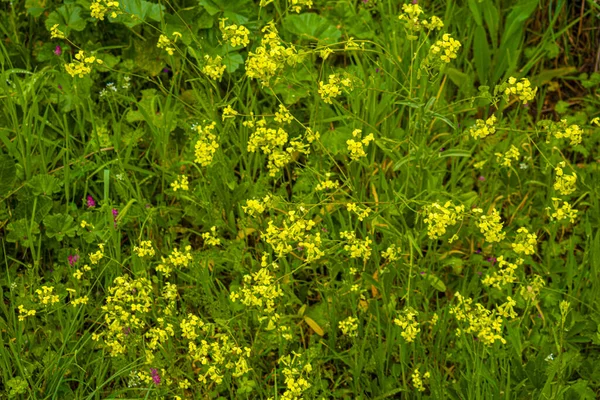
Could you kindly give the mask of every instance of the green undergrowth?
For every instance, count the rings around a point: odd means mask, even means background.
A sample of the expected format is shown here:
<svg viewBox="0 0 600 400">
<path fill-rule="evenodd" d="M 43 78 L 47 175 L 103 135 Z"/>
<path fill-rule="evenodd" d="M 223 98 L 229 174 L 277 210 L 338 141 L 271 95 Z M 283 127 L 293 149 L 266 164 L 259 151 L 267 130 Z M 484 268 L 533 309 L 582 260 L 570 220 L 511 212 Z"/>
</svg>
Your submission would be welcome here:
<svg viewBox="0 0 600 400">
<path fill-rule="evenodd" d="M 0 291 L 0 398 L 43 399 L 269 399 L 594 399 L 600 397 L 600 154 L 600 76 L 595 56 L 600 7 L 595 1 L 422 1 L 417 4 L 381 0 L 335 1 L 314 0 L 66 1 L 25 0 L 1 3 L 0 160 Z"/>
</svg>

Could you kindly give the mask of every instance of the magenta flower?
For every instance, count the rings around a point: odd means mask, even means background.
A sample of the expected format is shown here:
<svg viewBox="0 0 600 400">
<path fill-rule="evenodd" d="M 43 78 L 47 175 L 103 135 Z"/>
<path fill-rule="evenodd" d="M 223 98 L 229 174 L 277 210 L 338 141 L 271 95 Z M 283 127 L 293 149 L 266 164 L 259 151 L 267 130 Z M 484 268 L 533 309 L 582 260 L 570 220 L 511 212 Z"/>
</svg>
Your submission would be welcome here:
<svg viewBox="0 0 600 400">
<path fill-rule="evenodd" d="M 161 379 L 159 375 L 157 370 L 153 368 L 152 367 L 151 372 L 152 378 L 154 383 L 157 385 L 159 385 L 161 381 Z"/>
<path fill-rule="evenodd" d="M 90 194 L 89 196 L 88 194 L 86 203 L 88 208 L 91 208 L 96 206 L 96 203 L 94 199 Z"/>
<path fill-rule="evenodd" d="M 73 255 L 69 255 L 68 258 L 69 265 L 72 266 L 78 262 L 80 258 L 81 257 L 77 254 Z"/>
<path fill-rule="evenodd" d="M 115 230 L 117 227 L 117 219 L 116 221 L 118 214 L 118 210 L 115 208 L 112 209 L 112 210 L 114 226 Z"/>
<path fill-rule="evenodd" d="M 57 45 L 55 48 L 54 53 L 56 56 L 60 56 L 62 53 L 62 49 L 60 45 Z"/>
<path fill-rule="evenodd" d="M 485 177 L 483 176 L 481 176 L 477 179 L 479 179 L 479 181 L 485 181 Z"/>
</svg>

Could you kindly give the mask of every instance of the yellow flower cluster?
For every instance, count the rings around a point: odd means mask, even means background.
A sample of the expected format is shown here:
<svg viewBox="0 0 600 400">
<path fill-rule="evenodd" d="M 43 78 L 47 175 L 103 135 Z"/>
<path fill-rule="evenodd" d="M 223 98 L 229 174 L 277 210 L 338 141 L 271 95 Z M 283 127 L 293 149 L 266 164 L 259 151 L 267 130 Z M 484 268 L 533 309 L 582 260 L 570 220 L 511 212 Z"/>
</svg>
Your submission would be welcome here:
<svg viewBox="0 0 600 400">
<path fill-rule="evenodd" d="M 511 284 L 515 282 L 517 278 L 515 274 L 518 267 L 520 265 L 523 263 L 523 259 L 518 259 L 516 263 L 511 263 L 505 260 L 503 256 L 499 256 L 497 259 L 498 269 L 491 274 L 482 279 L 482 283 L 486 286 L 491 286 L 501 290 L 504 285 Z"/>
<path fill-rule="evenodd" d="M 293 243 L 297 243 L 297 246 L 306 247 L 309 243 L 312 255 L 311 260 L 318 258 L 324 253 L 317 248 L 321 242 L 320 233 L 310 234 L 316 224 L 312 219 L 304 219 L 304 215 L 300 215 L 294 210 L 288 212 L 281 228 L 276 226 L 272 220 L 268 222 L 268 227 L 262 238 L 266 243 L 270 244 L 277 256 L 281 257 L 292 252 L 294 249 Z"/>
<path fill-rule="evenodd" d="M 214 132 L 216 125 L 215 121 L 203 127 L 199 125 L 196 125 L 192 128 L 198 132 L 199 137 L 195 145 L 195 162 L 205 167 L 211 164 L 215 153 L 219 146 L 216 140 L 217 138 Z"/>
<path fill-rule="evenodd" d="M 333 181 L 329 179 L 330 173 L 326 173 L 327 179 L 324 181 L 319 182 L 315 188 L 315 191 L 319 191 L 330 190 L 336 189 L 340 187 L 340 182 L 338 181 Z"/>
<path fill-rule="evenodd" d="M 358 319 L 355 317 L 351 316 L 341 321 L 340 321 L 338 325 L 340 330 L 341 330 L 343 335 L 351 337 L 357 337 L 358 335 Z"/>
<path fill-rule="evenodd" d="M 126 275 L 115 278 L 113 286 L 109 288 L 109 295 L 106 299 L 106 305 L 102 306 L 101 309 L 104 315 L 104 330 L 98 334 L 92 334 L 92 340 L 99 341 L 101 337 L 111 356 L 117 356 L 121 354 L 126 354 L 128 345 L 131 341 L 130 335 L 140 333 L 147 325 L 145 321 L 146 314 L 150 312 L 153 303 L 152 294 L 152 286 L 150 282 L 147 278 L 141 278 L 132 280 L 129 276 Z"/>
<path fill-rule="evenodd" d="M 247 347 L 242 347 L 235 344 L 227 334 L 215 332 L 215 328 L 209 329 L 209 326 L 204 324 L 197 316 L 189 313 L 187 321 L 185 318 L 181 323 L 182 333 L 182 337 L 188 340 L 188 353 L 193 364 L 201 365 L 201 369 L 198 372 L 198 382 L 205 383 L 209 380 L 217 384 L 221 384 L 227 373 L 234 377 L 239 377 L 250 371 L 248 364 L 248 357 L 250 357 L 251 349 Z M 198 342 L 199 333 L 195 330 L 200 327 L 200 331 L 204 336 Z M 190 386 L 184 383 L 183 386 Z"/>
<path fill-rule="evenodd" d="M 569 126 L 567 124 L 567 119 L 562 119 L 558 125 L 556 130 L 553 132 L 555 137 L 559 139 L 564 138 L 568 138 L 571 145 L 576 145 L 582 142 L 583 129 L 579 126 L 574 124 Z"/>
<path fill-rule="evenodd" d="M 277 72 L 285 67 L 285 65 L 295 65 L 300 59 L 294 46 L 288 47 L 283 46 L 279 37 L 275 24 L 271 21 L 262 29 L 263 35 L 260 46 L 253 52 L 249 52 L 248 56 L 245 63 L 246 74 L 249 78 L 259 80 L 263 86 L 269 86 L 270 79 L 275 76 Z"/>
<path fill-rule="evenodd" d="M 173 325 L 171 323 L 165 324 L 164 318 L 158 317 L 157 322 L 159 323 L 159 327 L 152 327 L 146 332 L 144 336 L 147 340 L 145 345 L 151 350 L 156 350 L 159 345 L 167 342 L 169 338 L 174 336 L 175 334 Z M 153 356 L 148 358 L 153 360 Z"/>
<path fill-rule="evenodd" d="M 291 0 L 290 3 L 290 7 L 294 12 L 299 13 L 302 9 L 303 6 L 307 8 L 312 8 L 313 4 L 313 0 Z"/>
<path fill-rule="evenodd" d="M 279 111 L 276 111 L 274 120 L 282 125 L 291 123 L 293 119 L 293 117 L 287 108 L 282 104 L 280 104 L 279 107 Z"/>
<path fill-rule="evenodd" d="M 590 121 L 591 126 L 592 125 L 596 125 L 600 127 L 600 117 L 596 117 L 594 118 Z"/>
<path fill-rule="evenodd" d="M 243 211 L 248 215 L 253 216 L 256 214 L 262 214 L 264 211 L 272 206 L 272 196 L 268 194 L 263 198 L 262 203 L 259 200 L 253 199 L 246 200 L 246 205 L 242 207 Z"/>
<path fill-rule="evenodd" d="M 37 315 L 36 314 L 36 310 L 27 310 L 23 305 L 19 305 L 18 308 L 19 315 L 18 318 L 19 321 L 23 321 L 28 317 Z"/>
<path fill-rule="evenodd" d="M 504 154 L 500 153 L 495 153 L 498 162 L 503 166 L 509 167 L 512 166 L 512 162 L 513 158 L 516 162 L 519 159 L 520 155 L 518 148 L 513 145 L 511 145 L 510 149 L 505 153 Z"/>
<path fill-rule="evenodd" d="M 189 312 L 187 320 L 184 318 L 180 323 L 180 327 L 182 331 L 182 337 L 191 340 L 195 340 L 199 336 L 199 332 L 196 331 L 197 328 L 203 331 L 201 332 L 208 333 L 208 328 L 202 320 L 197 316 Z"/>
<path fill-rule="evenodd" d="M 221 244 L 221 243 L 220 239 L 216 236 L 216 226 L 212 226 L 214 227 L 211 227 L 210 232 L 206 232 L 202 234 L 202 238 L 204 239 L 204 243 L 209 245 L 210 246 L 216 246 Z"/>
<path fill-rule="evenodd" d="M 276 130 L 271 128 L 267 128 L 267 121 L 263 118 L 256 123 L 254 132 L 252 133 L 248 142 L 248 151 L 252 153 L 260 149 L 268 158 L 267 168 L 270 176 L 274 176 L 284 167 L 292 161 L 292 154 L 295 152 L 309 154 L 310 150 L 299 138 L 295 138 L 288 143 L 288 134 L 284 129 L 280 128 Z M 284 149 L 285 144 L 289 145 Z"/>
<path fill-rule="evenodd" d="M 73 77 L 77 76 L 82 79 L 84 75 L 90 74 L 92 69 L 91 67 L 95 62 L 99 64 L 103 64 L 103 61 L 93 56 L 86 57 L 84 50 L 80 50 L 75 56 L 75 61 L 65 64 L 65 69 L 67 73 Z"/>
<path fill-rule="evenodd" d="M 476 119 L 476 124 L 470 128 L 470 132 L 471 136 L 475 139 L 481 138 L 482 139 L 489 135 L 494 134 L 496 130 L 495 123 L 497 122 L 497 118 L 493 115 L 486 120 Z"/>
<path fill-rule="evenodd" d="M 418 312 L 412 308 L 409 307 L 404 309 L 400 315 L 393 321 L 395 325 L 399 326 L 402 330 L 401 335 L 407 343 L 413 343 L 417 335 L 421 330 L 418 322 L 416 319 Z"/>
<path fill-rule="evenodd" d="M 357 160 L 363 157 L 366 157 L 366 152 L 364 151 L 364 147 L 368 146 L 370 142 L 374 140 L 374 137 L 372 133 L 361 139 L 362 135 L 362 130 L 356 129 L 352 132 L 352 136 L 358 140 L 350 139 L 346 141 L 350 155 L 351 160 Z"/>
<path fill-rule="evenodd" d="M 94 253 L 89 254 L 90 263 L 95 266 L 104 256 L 104 244 L 98 244 L 98 246 L 99 250 L 98 250 Z"/>
<path fill-rule="evenodd" d="M 452 59 L 456 59 L 458 51 L 462 44 L 457 40 L 451 37 L 451 35 L 446 33 L 442 36 L 442 40 L 438 40 L 435 44 L 431 46 L 430 50 L 430 54 L 434 56 L 439 58 L 442 62 L 446 63 L 450 63 Z"/>
<path fill-rule="evenodd" d="M 357 216 L 360 222 L 361 221 L 362 221 L 371 214 L 372 211 L 370 207 L 362 208 L 355 203 L 350 202 L 346 204 L 346 207 L 349 212 L 354 212 Z"/>
<path fill-rule="evenodd" d="M 518 314 L 515 312 L 514 307 L 517 304 L 515 300 L 513 300 L 509 295 L 506 302 L 497 307 L 498 314 L 503 317 L 506 318 L 514 319 L 518 317 Z"/>
<path fill-rule="evenodd" d="M 319 87 L 318 92 L 324 102 L 328 104 L 333 104 L 331 101 L 342 93 L 342 87 L 347 89 L 351 91 L 353 89 L 352 80 L 347 76 L 343 78 L 340 78 L 339 74 L 331 74 L 328 78 L 328 83 L 326 84 L 322 81 L 319 82 Z"/>
<path fill-rule="evenodd" d="M 172 56 L 174 53 L 175 48 L 173 46 L 177 39 L 182 36 L 181 33 L 177 32 L 173 32 L 173 36 L 174 38 L 172 42 L 171 41 L 166 35 L 162 34 L 159 37 L 159 39 L 157 43 L 157 47 L 165 50 L 168 54 Z"/>
<path fill-rule="evenodd" d="M 344 245 L 344 250 L 349 253 L 351 258 L 362 258 L 366 261 L 371 254 L 372 250 L 370 246 L 373 241 L 368 237 L 363 240 L 357 239 L 355 233 L 350 231 L 340 231 L 340 236 L 346 240 L 347 244 Z"/>
<path fill-rule="evenodd" d="M 188 191 L 189 189 L 189 181 L 187 176 L 185 175 L 178 175 L 175 181 L 173 181 L 170 185 L 173 189 L 173 191 L 181 190 L 184 191 Z"/>
<path fill-rule="evenodd" d="M 71 305 L 74 307 L 76 307 L 78 305 L 83 304 L 83 305 L 87 304 L 89 300 L 88 296 L 84 296 L 75 299 L 71 301 Z"/>
<path fill-rule="evenodd" d="M 429 377 L 430 379 L 430 374 L 429 372 L 425 372 L 422 377 L 421 377 L 419 369 L 415 369 L 413 372 L 412 377 L 412 381 L 413 385 L 418 392 L 424 392 L 425 390 L 425 386 L 428 382 Z"/>
<path fill-rule="evenodd" d="M 577 176 L 575 172 L 572 173 L 572 175 L 565 175 L 563 169 L 567 165 L 563 160 L 555 167 L 556 177 L 555 181 L 553 186 L 556 191 L 563 195 L 568 195 L 572 193 L 576 190 L 576 186 Z"/>
<path fill-rule="evenodd" d="M 536 300 L 543 287 L 547 284 L 546 283 L 543 278 L 539 275 L 535 275 L 533 278 L 529 280 L 527 286 L 522 286 L 519 292 L 521 296 L 528 301 L 532 302 Z"/>
<path fill-rule="evenodd" d="M 433 16 L 430 21 L 423 19 L 418 18 L 423 12 L 422 8 L 417 4 L 405 4 L 401 7 L 403 12 L 398 18 L 402 20 L 406 21 L 406 25 L 408 29 L 415 32 L 420 31 L 424 27 L 431 31 L 435 29 L 440 29 L 444 26 L 443 22 L 439 17 Z"/>
<path fill-rule="evenodd" d="M 155 251 L 152 245 L 151 241 L 141 241 L 139 246 L 134 246 L 133 250 L 135 254 L 137 254 L 138 257 L 143 258 L 148 257 L 152 257 L 155 255 Z"/>
<path fill-rule="evenodd" d="M 390 245 L 386 250 L 381 252 L 381 257 L 385 258 L 386 259 L 390 262 L 392 262 L 398 260 L 399 258 L 400 249 L 395 245 Z"/>
<path fill-rule="evenodd" d="M 156 270 L 163 273 L 167 279 L 169 277 L 174 268 L 187 268 L 193 260 L 191 253 L 191 246 L 187 245 L 184 250 L 185 251 L 181 251 L 177 248 L 174 248 L 168 258 L 161 257 L 162 263 L 157 266 Z"/>
<path fill-rule="evenodd" d="M 465 210 L 463 205 L 454 205 L 451 201 L 447 201 L 443 206 L 436 202 L 426 206 L 424 210 L 426 215 L 424 222 L 428 224 L 428 235 L 430 239 L 437 239 L 446 233 L 448 226 L 453 226 L 460 220 L 462 220 L 464 211 Z"/>
<path fill-rule="evenodd" d="M 81 280 L 83 276 L 83 274 L 82 270 L 87 272 L 91 270 L 91 266 L 90 268 L 89 265 L 85 264 L 81 269 L 76 269 L 76 271 L 71 275 L 74 277 L 78 280 Z"/>
<path fill-rule="evenodd" d="M 222 62 L 222 57 L 218 56 L 212 57 L 208 55 L 204 55 L 205 63 L 204 67 L 202 68 L 202 72 L 209 77 L 214 80 L 220 80 L 226 68 L 226 67 Z"/>
<path fill-rule="evenodd" d="M 228 105 L 223 109 L 222 114 L 222 119 L 223 121 L 228 118 L 235 118 L 239 113 L 230 105 Z"/>
<path fill-rule="evenodd" d="M 572 208 L 572 206 L 568 201 L 563 201 L 562 207 L 560 204 L 561 198 L 552 198 L 553 206 L 555 210 L 551 215 L 551 218 L 560 221 L 564 219 L 569 219 L 571 223 L 574 223 L 577 216 L 578 210 Z"/>
<path fill-rule="evenodd" d="M 51 31 L 51 39 L 57 38 L 60 39 L 65 39 L 65 37 L 66 37 L 64 33 L 58 29 L 59 25 L 60 24 L 54 24 L 51 28 L 50 33 Z"/>
<path fill-rule="evenodd" d="M 227 21 L 227 17 L 219 20 L 219 27 L 223 35 L 223 40 L 227 41 L 234 47 L 241 46 L 245 47 L 249 45 L 249 40 L 248 36 L 250 32 L 246 27 L 242 25 L 238 25 L 234 24 L 226 26 L 225 23 Z"/>
<path fill-rule="evenodd" d="M 284 366 L 282 373 L 285 378 L 284 382 L 285 382 L 286 389 L 282 395 L 278 397 L 283 400 L 301 400 L 303 392 L 312 387 L 307 378 L 307 377 L 312 371 L 312 367 L 310 363 L 305 363 L 303 366 L 300 360 L 302 356 L 299 354 L 292 352 L 294 356 L 293 359 L 289 354 L 279 359 L 279 364 Z"/>
<path fill-rule="evenodd" d="M 534 99 L 537 92 L 537 87 L 535 88 L 531 87 L 531 83 L 527 78 L 523 78 L 518 81 L 515 77 L 510 77 L 505 85 L 504 93 L 507 98 L 512 95 L 516 96 L 520 100 L 525 104 Z"/>
<path fill-rule="evenodd" d="M 475 222 L 476 226 L 479 228 L 481 233 L 485 236 L 485 240 L 491 243 L 496 242 L 502 241 L 505 237 L 506 233 L 502 231 L 503 227 L 499 213 L 494 207 L 490 215 L 481 215 L 478 221 Z M 475 213 L 482 213 L 483 209 L 477 208 L 472 210 Z"/>
<path fill-rule="evenodd" d="M 110 18 L 116 18 L 119 14 L 123 14 L 119 7 L 119 2 L 111 0 L 94 0 L 90 6 L 90 14 L 92 18 L 96 18 L 100 20 L 104 20 L 106 14 L 110 13 Z"/>
<path fill-rule="evenodd" d="M 476 334 L 480 341 L 487 345 L 492 345 L 498 340 L 505 345 L 506 341 L 501 335 L 503 324 L 502 317 L 487 309 L 480 303 L 473 304 L 473 299 L 469 298 L 464 298 L 458 291 L 455 295 L 459 304 L 451 307 L 449 312 L 455 316 L 456 320 L 460 322 L 464 321 L 467 325 L 464 332 L 468 334 Z M 457 328 L 457 334 L 459 335 L 463 333 L 463 329 Z"/>
<path fill-rule="evenodd" d="M 280 287 L 275 276 L 269 271 L 268 267 L 262 267 L 257 271 L 243 277 L 244 285 L 238 292 L 231 292 L 230 297 L 233 302 L 239 301 L 247 307 L 252 307 L 265 314 L 273 314 L 277 305 L 276 301 L 283 296 L 283 292 Z"/>
<path fill-rule="evenodd" d="M 531 255 L 535 253 L 537 242 L 537 235 L 534 233 L 530 233 L 526 228 L 522 227 L 517 230 L 517 234 L 515 240 L 512 244 L 513 251 L 518 254 Z"/>
</svg>

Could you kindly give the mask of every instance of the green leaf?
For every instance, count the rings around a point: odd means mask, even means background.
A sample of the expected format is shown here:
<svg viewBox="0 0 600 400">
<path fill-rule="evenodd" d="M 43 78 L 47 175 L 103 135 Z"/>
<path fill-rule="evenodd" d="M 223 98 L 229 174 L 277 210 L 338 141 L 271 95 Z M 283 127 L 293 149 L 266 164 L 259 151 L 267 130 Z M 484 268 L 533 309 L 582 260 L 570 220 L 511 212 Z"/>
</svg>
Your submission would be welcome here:
<svg viewBox="0 0 600 400">
<path fill-rule="evenodd" d="M 65 235 L 70 237 L 74 237 L 77 230 L 77 226 L 73 223 L 74 221 L 73 216 L 60 214 L 55 214 L 45 217 L 43 221 L 46 229 L 46 235 L 50 238 L 56 237 L 57 241 L 62 241 Z"/>
<path fill-rule="evenodd" d="M 86 26 L 86 21 L 81 16 L 82 8 L 73 4 L 67 4 L 60 7 L 51 13 L 49 15 L 45 22 L 45 26 L 49 31 L 55 24 L 59 25 L 58 29 L 68 35 L 71 29 L 77 31 L 83 31 Z"/>
<path fill-rule="evenodd" d="M 46 1 L 42 0 L 26 0 L 25 5 L 28 14 L 36 18 L 40 16 L 45 10 L 46 9 L 45 7 Z"/>
<path fill-rule="evenodd" d="M 473 44 L 473 52 L 475 60 L 475 65 L 480 84 L 484 84 L 488 83 L 489 72 L 491 59 L 491 55 L 488 41 L 485 29 L 481 26 L 478 26 L 475 30 L 475 34 Z"/>
<path fill-rule="evenodd" d="M 23 218 L 16 221 L 10 223 L 7 227 L 8 233 L 6 236 L 6 240 L 9 242 L 22 244 L 24 246 L 28 247 L 35 242 L 35 235 L 40 234 L 39 225 L 35 222 L 31 227 L 31 237 L 29 234 L 30 223 L 27 219 Z"/>
<path fill-rule="evenodd" d="M 446 286 L 443 281 L 436 276 L 430 273 L 429 273 L 425 275 L 425 276 L 432 287 L 437 290 L 441 292 L 445 292 L 446 290 Z"/>
<path fill-rule="evenodd" d="M 14 160 L 11 156 L 7 155 L 0 155 L 0 198 L 6 196 L 13 186 L 16 180 L 16 164 Z"/>
<path fill-rule="evenodd" d="M 211 16 L 213 16 L 219 13 L 224 13 L 224 17 L 229 19 L 232 22 L 238 24 L 244 24 L 248 22 L 248 17 L 253 9 L 251 2 L 248 0 L 199 0 L 198 4 L 204 8 Z"/>
<path fill-rule="evenodd" d="M 151 20 L 157 22 L 161 20 L 161 11 L 164 11 L 164 6 L 143 0 L 122 0 L 120 3 L 125 13 L 117 16 L 117 18 L 108 18 L 112 21 L 120 22 L 130 28 Z"/>
<path fill-rule="evenodd" d="M 477 3 L 476 0 L 468 0 L 468 5 L 471 12 L 478 27 L 481 27 L 483 23 L 481 16 L 481 12 Z"/>
<path fill-rule="evenodd" d="M 52 194 L 60 192 L 62 183 L 58 179 L 51 175 L 45 174 L 41 175 L 37 175 L 35 176 L 27 182 L 27 186 L 31 188 L 34 195 L 40 195 L 51 196 Z"/>
<path fill-rule="evenodd" d="M 296 35 L 304 39 L 316 40 L 323 44 L 332 43 L 337 42 L 343 33 L 338 29 L 328 20 L 326 18 L 314 13 L 304 13 L 299 15 L 289 15 L 284 19 L 283 24 L 284 28 L 291 33 Z"/>
</svg>

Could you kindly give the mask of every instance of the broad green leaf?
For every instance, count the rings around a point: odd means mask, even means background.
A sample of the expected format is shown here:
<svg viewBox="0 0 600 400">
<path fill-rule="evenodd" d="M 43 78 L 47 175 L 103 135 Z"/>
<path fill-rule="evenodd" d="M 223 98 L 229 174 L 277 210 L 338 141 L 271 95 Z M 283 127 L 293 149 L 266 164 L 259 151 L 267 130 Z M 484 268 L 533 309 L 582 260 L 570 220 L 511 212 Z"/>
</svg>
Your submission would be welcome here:
<svg viewBox="0 0 600 400">
<path fill-rule="evenodd" d="M 73 4 L 67 4 L 60 7 L 51 13 L 49 15 L 45 22 L 46 27 L 49 31 L 55 24 L 59 25 L 58 29 L 68 35 L 71 29 L 77 31 L 84 31 L 87 22 L 81 17 L 82 8 Z"/>
<path fill-rule="evenodd" d="M 109 18 L 112 21 L 116 21 L 121 22 L 125 25 L 130 28 L 151 20 L 157 22 L 161 20 L 161 11 L 164 11 L 164 6 L 143 0 L 121 0 L 120 4 L 125 13 L 120 15 L 113 19 Z"/>
<path fill-rule="evenodd" d="M 60 192 L 62 183 L 58 179 L 51 175 L 45 174 L 41 175 L 36 175 L 26 183 L 31 188 L 34 195 L 40 195 L 51 196 L 52 194 Z"/>
<path fill-rule="evenodd" d="M 30 221 L 24 218 L 15 221 L 10 223 L 7 227 L 8 234 L 6 236 L 6 241 L 14 243 L 19 243 L 27 247 L 35 243 L 35 235 L 40 234 L 39 226 L 36 222 L 30 225 Z M 30 237 L 29 230 L 31 228 L 31 235 Z"/>
<path fill-rule="evenodd" d="M 500 19 L 499 13 L 493 2 L 490 0 L 484 0 L 483 6 L 482 6 L 484 18 L 490 35 L 494 50 L 498 46 L 497 41 L 498 43 L 498 26 Z"/>
<path fill-rule="evenodd" d="M 248 0 L 199 0 L 198 4 L 204 8 L 211 16 L 213 16 L 219 13 L 223 13 L 225 18 L 228 18 L 232 23 L 239 24 L 244 24 L 248 22 L 248 17 L 253 9 L 252 3 Z"/>
<path fill-rule="evenodd" d="M 341 31 L 334 26 L 329 20 L 317 14 L 311 13 L 305 13 L 298 15 L 289 15 L 284 19 L 283 24 L 284 28 L 291 33 L 296 35 L 303 39 L 317 40 L 322 44 L 333 43 L 338 41 L 342 35 Z"/>
<path fill-rule="evenodd" d="M 43 219 L 50 211 L 52 207 L 52 198 L 45 196 L 34 196 L 31 192 L 28 196 L 22 191 L 24 195 L 20 198 L 15 211 L 15 218 L 19 219 L 24 218 L 29 220 L 33 217 L 36 223 L 40 223 Z"/>
<path fill-rule="evenodd" d="M 441 292 L 445 292 L 446 290 L 446 286 L 443 281 L 436 276 L 430 273 L 429 273 L 425 275 L 427 276 L 426 277 L 432 287 Z"/>
<path fill-rule="evenodd" d="M 73 223 L 74 219 L 70 215 L 58 214 L 54 214 L 45 217 L 43 221 L 46 229 L 46 235 L 50 238 L 56 237 L 57 241 L 62 241 L 65 235 L 70 237 L 74 237 L 77 230 L 77 226 Z"/>
<path fill-rule="evenodd" d="M 36 18 L 38 17 L 45 11 L 46 7 L 45 8 L 47 1 L 45 0 L 26 0 L 25 5 L 28 14 Z"/>
<path fill-rule="evenodd" d="M 14 160 L 11 156 L 7 155 L 0 155 L 0 198 L 4 197 L 9 193 L 13 186 L 16 180 L 16 164 Z"/>
</svg>

